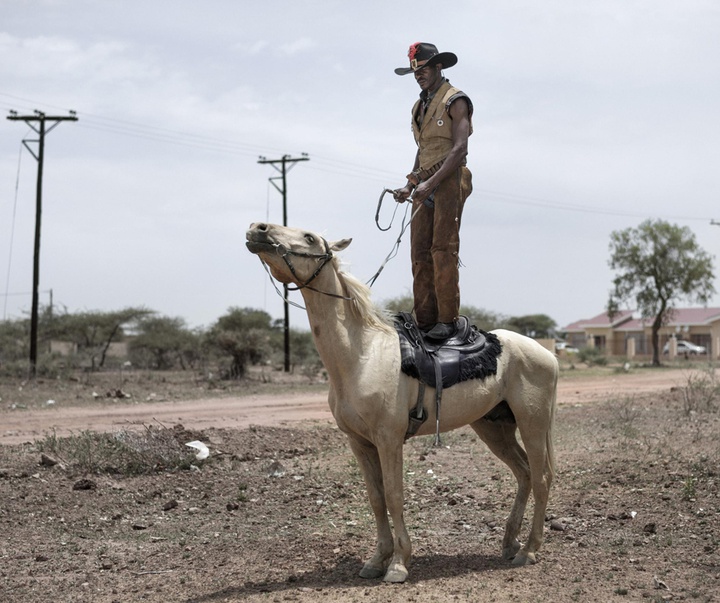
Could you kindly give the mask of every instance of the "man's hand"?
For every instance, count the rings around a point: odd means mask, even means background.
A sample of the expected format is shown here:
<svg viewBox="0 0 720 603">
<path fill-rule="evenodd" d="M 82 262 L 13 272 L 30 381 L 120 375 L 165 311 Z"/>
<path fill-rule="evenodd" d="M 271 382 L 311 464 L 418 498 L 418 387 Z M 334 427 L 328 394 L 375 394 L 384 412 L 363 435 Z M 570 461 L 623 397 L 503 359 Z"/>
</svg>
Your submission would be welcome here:
<svg viewBox="0 0 720 603">
<path fill-rule="evenodd" d="M 430 197 L 436 187 L 436 185 L 431 184 L 432 178 L 422 182 L 416 188 L 413 196 L 413 200 L 419 203 L 423 202 Z"/>
<path fill-rule="evenodd" d="M 393 196 L 397 203 L 403 203 L 408 200 L 413 191 L 413 189 L 409 184 L 404 187 L 393 191 Z"/>
</svg>

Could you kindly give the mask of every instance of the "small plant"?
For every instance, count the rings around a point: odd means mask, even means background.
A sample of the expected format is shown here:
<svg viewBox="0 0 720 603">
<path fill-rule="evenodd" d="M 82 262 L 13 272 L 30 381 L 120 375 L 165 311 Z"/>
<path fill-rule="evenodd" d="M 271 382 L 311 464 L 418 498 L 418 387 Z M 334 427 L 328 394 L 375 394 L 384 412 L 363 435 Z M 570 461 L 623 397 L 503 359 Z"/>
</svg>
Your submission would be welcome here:
<svg viewBox="0 0 720 603">
<path fill-rule="evenodd" d="M 696 496 L 696 479 L 692 476 L 688 476 L 685 480 L 683 484 L 682 498 L 687 501 L 694 500 Z"/>
<path fill-rule="evenodd" d="M 618 416 L 621 421 L 631 426 L 639 416 L 640 412 L 636 406 L 636 401 L 634 396 L 626 396 L 618 405 Z"/>
<path fill-rule="evenodd" d="M 708 366 L 704 371 L 689 373 L 685 386 L 682 390 L 683 412 L 685 416 L 700 412 L 717 412 L 720 404 L 720 381 L 713 366 Z"/>
</svg>

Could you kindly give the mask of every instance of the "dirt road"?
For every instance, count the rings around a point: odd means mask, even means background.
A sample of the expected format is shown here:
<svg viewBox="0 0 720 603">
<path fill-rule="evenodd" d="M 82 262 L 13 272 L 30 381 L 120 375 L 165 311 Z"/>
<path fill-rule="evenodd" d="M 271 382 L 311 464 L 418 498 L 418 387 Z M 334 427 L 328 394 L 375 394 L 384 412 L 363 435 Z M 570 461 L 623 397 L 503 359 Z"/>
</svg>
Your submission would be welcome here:
<svg viewBox="0 0 720 603">
<path fill-rule="evenodd" d="M 177 402 L 153 402 L 133 404 L 118 402 L 113 407 L 105 403 L 87 407 L 54 405 L 48 408 L 7 410 L 0 411 L 0 444 L 16 444 L 42 437 L 53 430 L 61 436 L 84 430 L 109 431 L 133 425 L 153 424 L 159 422 L 165 425 L 182 424 L 187 428 L 200 429 L 211 427 L 243 428 L 252 425 L 275 426 L 306 420 L 331 421 L 332 416 L 328 409 L 326 393 L 290 394 L 282 396 L 255 396 L 205 399 Z M 635 373 L 577 377 L 571 374 L 561 376 L 558 388 L 558 404 L 580 404 L 605 399 L 655 391 L 662 391 L 687 382 L 688 372 L 681 370 L 660 370 Z"/>
</svg>

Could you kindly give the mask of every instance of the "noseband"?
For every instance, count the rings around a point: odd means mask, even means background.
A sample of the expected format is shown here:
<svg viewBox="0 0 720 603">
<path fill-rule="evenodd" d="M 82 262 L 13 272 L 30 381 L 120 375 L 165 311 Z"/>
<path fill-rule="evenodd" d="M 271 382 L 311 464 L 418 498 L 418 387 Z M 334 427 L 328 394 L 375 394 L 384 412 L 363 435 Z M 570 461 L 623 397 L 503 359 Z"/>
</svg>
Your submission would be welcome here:
<svg viewBox="0 0 720 603">
<path fill-rule="evenodd" d="M 287 291 L 297 291 L 306 288 L 325 295 L 353 302 L 353 298 L 319 290 L 309 284 L 318 277 L 320 273 L 326 265 L 334 257 L 326 240 L 321 238 L 325 248 L 325 253 L 313 253 L 297 252 L 290 249 L 279 243 L 272 243 L 280 257 L 282 257 L 291 273 L 300 284 L 294 288 L 286 285 Z M 299 277 L 290 259 L 291 256 L 306 258 L 315 259 L 320 261 L 319 265 L 312 275 L 304 283 Z"/>
</svg>

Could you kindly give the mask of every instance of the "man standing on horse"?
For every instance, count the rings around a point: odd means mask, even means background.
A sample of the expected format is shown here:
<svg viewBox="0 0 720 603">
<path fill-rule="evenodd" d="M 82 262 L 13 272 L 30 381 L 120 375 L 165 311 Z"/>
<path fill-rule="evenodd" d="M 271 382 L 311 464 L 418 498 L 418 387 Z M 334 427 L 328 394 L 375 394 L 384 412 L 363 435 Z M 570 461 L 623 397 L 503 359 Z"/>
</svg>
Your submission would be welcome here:
<svg viewBox="0 0 720 603">
<path fill-rule="evenodd" d="M 421 89 L 420 98 L 412 108 L 412 129 L 418 148 L 413 169 L 407 177 L 407 184 L 394 192 L 397 202 L 404 202 L 412 196 L 414 218 L 411 225 L 411 256 L 413 276 L 414 313 L 419 326 L 431 339 L 444 340 L 455 333 L 460 304 L 459 281 L 459 231 L 464 203 L 472 190 L 472 174 L 466 166 L 468 139 L 472 131 L 472 103 L 465 93 L 454 87 L 443 77 L 442 70 L 457 64 L 457 55 L 447 52 L 440 53 L 434 44 L 417 42 L 409 47 L 410 66 L 394 69 L 397 75 L 413 74 Z"/>
</svg>

